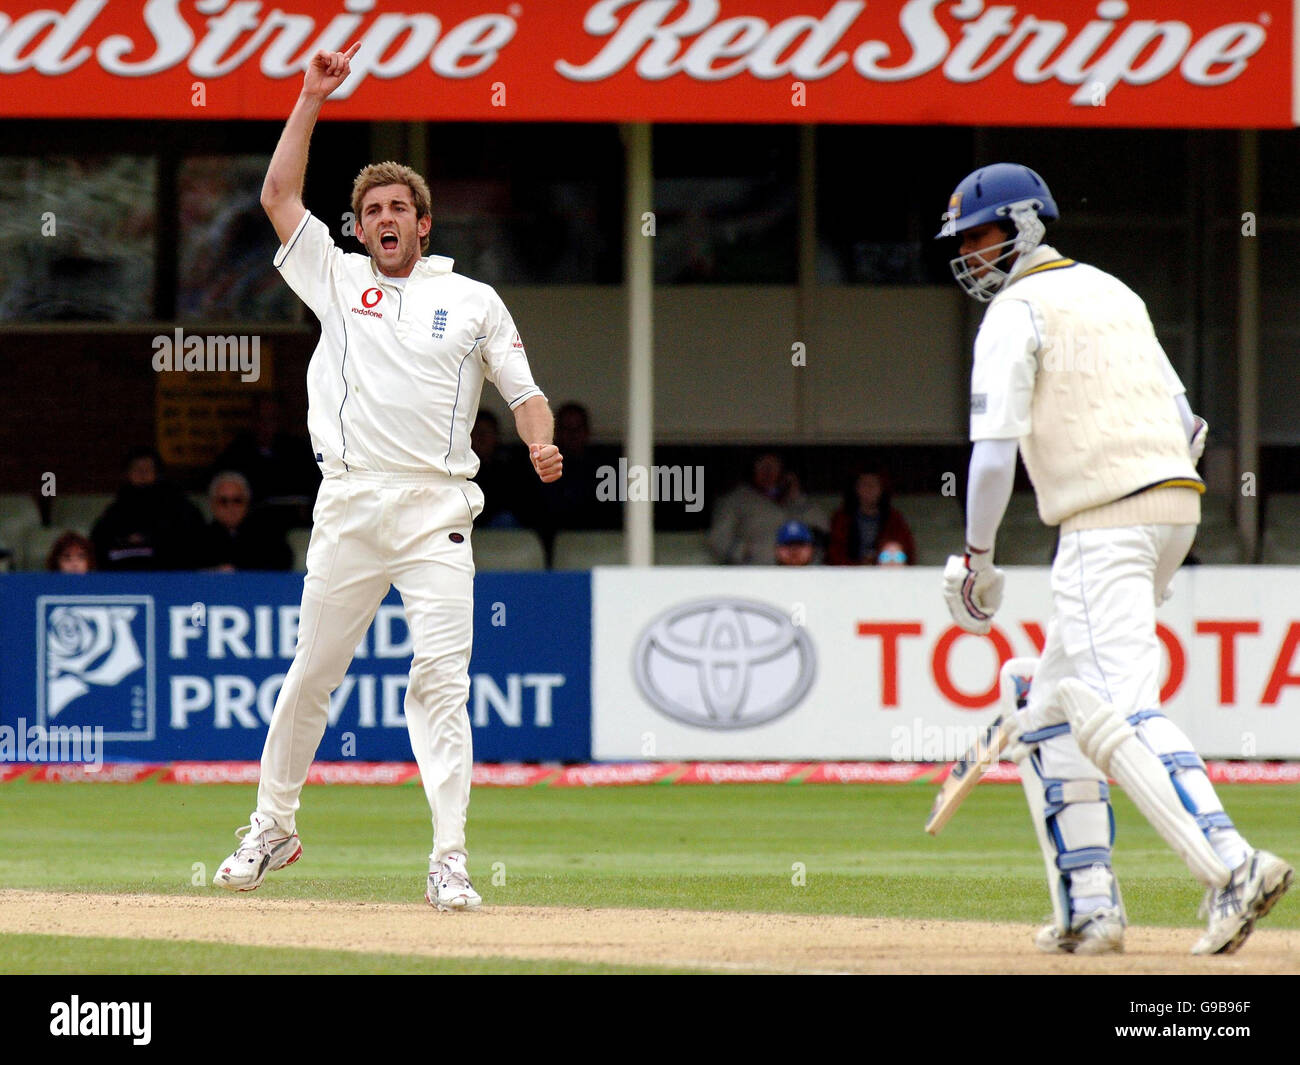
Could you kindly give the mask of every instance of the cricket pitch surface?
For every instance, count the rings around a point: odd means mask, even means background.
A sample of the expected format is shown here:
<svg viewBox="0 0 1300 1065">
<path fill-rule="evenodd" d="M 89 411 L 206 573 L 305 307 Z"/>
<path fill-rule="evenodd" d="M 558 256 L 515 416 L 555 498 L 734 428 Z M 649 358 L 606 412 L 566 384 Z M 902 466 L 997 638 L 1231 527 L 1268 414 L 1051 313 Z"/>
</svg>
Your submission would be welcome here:
<svg viewBox="0 0 1300 1065">
<path fill-rule="evenodd" d="M 494 957 L 762 973 L 975 974 L 1016 973 L 1223 974 L 1229 973 L 1300 974 L 1300 930 L 1258 928 L 1238 954 L 1198 959 L 1188 953 L 1199 933 L 1196 929 L 1132 927 L 1126 932 L 1125 953 L 1096 958 L 1044 955 L 1032 946 L 1036 926 L 935 920 L 642 909 L 490 906 L 472 912 L 443 914 L 424 903 L 395 904 L 257 898 L 256 894 L 155 895 L 74 893 L 0 890 L 0 933 L 103 937 L 369 952 L 451 958 Z"/>
</svg>

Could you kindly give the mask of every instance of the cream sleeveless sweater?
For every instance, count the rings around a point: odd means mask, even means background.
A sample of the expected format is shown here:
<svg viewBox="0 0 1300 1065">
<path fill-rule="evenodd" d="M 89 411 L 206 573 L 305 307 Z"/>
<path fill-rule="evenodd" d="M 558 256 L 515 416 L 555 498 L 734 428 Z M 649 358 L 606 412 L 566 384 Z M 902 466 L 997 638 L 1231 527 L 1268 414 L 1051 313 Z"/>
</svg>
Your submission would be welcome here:
<svg viewBox="0 0 1300 1065">
<path fill-rule="evenodd" d="M 1118 279 L 1093 267 L 1066 259 L 1045 245 L 1023 259 L 1015 275 L 989 305 L 1008 299 L 1029 303 L 1044 326 L 1031 407 L 1031 432 L 1020 440 L 1021 453 L 1036 493 L 1039 515 L 1047 525 L 1061 525 L 1063 531 L 1145 524 L 1197 524 L 1200 519 L 1200 493 L 1206 490 L 1192 463 L 1182 426 L 1161 369 L 1164 359 L 1143 301 Z"/>
</svg>

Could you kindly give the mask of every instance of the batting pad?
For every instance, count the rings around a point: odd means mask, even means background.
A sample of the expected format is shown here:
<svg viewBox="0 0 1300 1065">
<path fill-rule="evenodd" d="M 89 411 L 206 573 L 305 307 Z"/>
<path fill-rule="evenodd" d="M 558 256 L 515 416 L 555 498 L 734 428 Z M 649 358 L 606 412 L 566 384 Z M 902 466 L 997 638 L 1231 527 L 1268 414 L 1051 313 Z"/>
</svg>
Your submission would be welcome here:
<svg viewBox="0 0 1300 1065">
<path fill-rule="evenodd" d="M 1152 825 L 1184 860 L 1197 879 L 1208 886 L 1220 889 L 1230 881 L 1231 872 L 1215 852 L 1194 818 L 1185 808 L 1161 759 L 1143 743 L 1125 717 L 1076 678 L 1065 678 L 1058 685 L 1057 693 L 1081 750 L 1104 772 L 1114 777 Z"/>
</svg>

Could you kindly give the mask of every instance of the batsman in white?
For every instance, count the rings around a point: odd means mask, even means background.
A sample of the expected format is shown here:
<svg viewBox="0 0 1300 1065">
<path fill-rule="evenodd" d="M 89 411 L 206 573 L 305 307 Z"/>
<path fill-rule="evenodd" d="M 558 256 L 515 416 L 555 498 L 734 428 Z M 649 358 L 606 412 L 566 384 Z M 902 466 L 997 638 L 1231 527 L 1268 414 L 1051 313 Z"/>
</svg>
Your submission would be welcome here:
<svg viewBox="0 0 1300 1065">
<path fill-rule="evenodd" d="M 1232 824 L 1185 733 L 1160 712 L 1156 611 L 1195 537 L 1204 485 L 1195 472 L 1208 428 L 1189 408 L 1184 389 L 1156 337 L 1143 301 L 1114 276 L 1064 257 L 1044 243 L 1045 223 L 1060 216 L 1043 178 L 1025 166 L 1003 163 L 976 169 L 954 190 L 938 237 L 960 240 L 952 271 L 968 295 L 989 304 L 975 341 L 971 391 L 971 440 L 965 553 L 948 558 L 943 591 L 955 622 L 969 632 L 986 633 L 1002 598 L 1004 574 L 993 566 L 996 535 L 1012 491 L 1018 450 L 1034 486 L 1040 518 L 1061 531 L 1051 577 L 1054 611 L 1008 755 L 1018 763 L 1046 866 L 1055 919 L 1035 939 L 1042 951 L 1095 954 L 1122 950 L 1126 915 L 1111 860 L 1114 826 L 1106 776 L 1114 778 L 1207 889 L 1201 915 L 1209 920 L 1193 954 L 1235 952 L 1290 884 L 1294 870 L 1276 855 L 1252 848 Z"/>
<path fill-rule="evenodd" d="M 257 807 L 235 853 L 222 862 L 213 884 L 232 890 L 253 891 L 268 873 L 296 861 L 302 851 L 295 825 L 300 794 L 326 726 L 329 702 L 390 584 L 400 591 L 413 643 L 413 661 L 403 708 L 434 824 L 426 897 L 439 910 L 474 909 L 481 901 L 467 875 L 465 829 L 472 770 L 472 738 L 467 710 L 474 568 L 470 540 L 472 522 L 483 506 L 482 490 L 469 480 L 479 464 L 469 444 L 484 378 L 492 382 L 509 405 L 538 477 L 548 483 L 562 476 L 562 457 L 552 442 L 553 420 L 546 398 L 537 387 L 511 317 L 493 288 L 452 272 L 452 259 L 426 254 L 432 221 L 429 189 L 422 176 L 391 161 L 366 167 L 357 177 L 352 196 L 356 235 L 369 254 L 346 254 L 336 246 L 325 223 L 304 209 L 302 192 L 311 134 L 325 100 L 347 77 L 355 46 L 346 53 L 316 53 L 267 172 L 261 200 L 281 242 L 275 266 L 321 322 L 321 336 L 308 368 L 308 430 L 324 476 L 315 507 L 295 655 L 278 696 L 263 751 Z"/>
</svg>

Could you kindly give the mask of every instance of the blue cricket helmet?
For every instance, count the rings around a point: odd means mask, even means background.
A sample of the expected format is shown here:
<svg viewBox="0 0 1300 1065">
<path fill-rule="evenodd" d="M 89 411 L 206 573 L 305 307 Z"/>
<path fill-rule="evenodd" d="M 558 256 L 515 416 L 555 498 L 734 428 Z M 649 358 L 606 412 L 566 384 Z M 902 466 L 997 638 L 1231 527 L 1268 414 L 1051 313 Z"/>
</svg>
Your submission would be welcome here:
<svg viewBox="0 0 1300 1065">
<path fill-rule="evenodd" d="M 1040 220 L 1053 221 L 1059 218 L 1058 208 L 1044 180 L 1033 170 L 1023 165 L 1008 163 L 996 163 L 976 169 L 959 183 L 950 198 L 937 239 L 956 236 L 964 230 L 992 222 L 1011 222 L 1010 207 L 1031 202 Z"/>
</svg>

